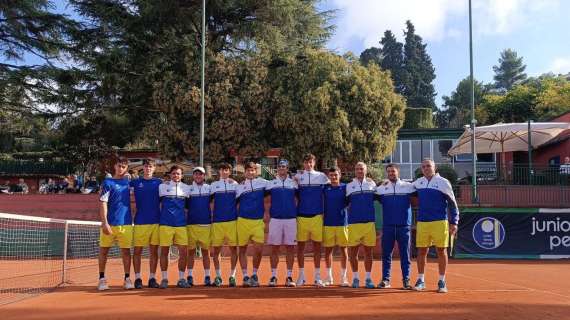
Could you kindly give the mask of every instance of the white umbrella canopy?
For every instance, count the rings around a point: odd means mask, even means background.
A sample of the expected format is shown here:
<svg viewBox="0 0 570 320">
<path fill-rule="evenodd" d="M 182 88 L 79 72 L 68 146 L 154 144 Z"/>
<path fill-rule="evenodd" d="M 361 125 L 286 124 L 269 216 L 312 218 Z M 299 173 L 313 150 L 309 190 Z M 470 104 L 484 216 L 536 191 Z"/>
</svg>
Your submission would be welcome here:
<svg viewBox="0 0 570 320">
<path fill-rule="evenodd" d="M 477 127 L 475 131 L 475 143 L 476 153 L 496 153 L 518 151 L 527 151 L 529 144 L 528 138 L 529 136 L 528 123 L 508 123 L 506 124 L 499 124 Z M 570 123 L 564 122 L 548 122 L 544 123 L 531 123 L 531 142 L 533 149 L 549 141 L 565 130 L 570 129 Z M 460 154 L 467 154 L 471 153 L 471 143 L 472 137 L 471 128 L 468 127 L 448 152 L 451 157 Z"/>
</svg>

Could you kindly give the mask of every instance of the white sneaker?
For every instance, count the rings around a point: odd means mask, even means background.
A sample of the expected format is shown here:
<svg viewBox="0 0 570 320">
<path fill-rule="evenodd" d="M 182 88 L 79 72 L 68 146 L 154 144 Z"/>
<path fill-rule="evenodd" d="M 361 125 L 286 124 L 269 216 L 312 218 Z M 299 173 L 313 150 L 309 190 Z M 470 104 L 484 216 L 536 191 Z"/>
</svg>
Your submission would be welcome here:
<svg viewBox="0 0 570 320">
<path fill-rule="evenodd" d="M 347 277 L 343 277 L 340 285 L 342 287 L 349 287 L 350 285 L 350 284 Z"/>
<path fill-rule="evenodd" d="M 134 286 L 131 280 L 129 279 L 131 278 L 125 278 L 124 283 L 124 289 L 129 290 L 134 289 Z"/>
<path fill-rule="evenodd" d="M 324 284 L 327 286 L 330 286 L 334 284 L 333 278 L 329 277 L 328 277 L 324 280 Z"/>
<path fill-rule="evenodd" d="M 107 280 L 104 278 L 100 278 L 99 281 L 98 286 L 98 290 L 101 291 L 109 290 L 109 285 L 108 287 Z"/>
<path fill-rule="evenodd" d="M 305 278 L 303 277 L 299 277 L 296 282 L 296 286 L 299 287 L 304 285 L 305 283 Z"/>
<path fill-rule="evenodd" d="M 320 279 L 316 279 L 314 283 L 317 288 L 322 288 L 326 287 L 325 283 L 322 283 L 324 282 Z"/>
</svg>

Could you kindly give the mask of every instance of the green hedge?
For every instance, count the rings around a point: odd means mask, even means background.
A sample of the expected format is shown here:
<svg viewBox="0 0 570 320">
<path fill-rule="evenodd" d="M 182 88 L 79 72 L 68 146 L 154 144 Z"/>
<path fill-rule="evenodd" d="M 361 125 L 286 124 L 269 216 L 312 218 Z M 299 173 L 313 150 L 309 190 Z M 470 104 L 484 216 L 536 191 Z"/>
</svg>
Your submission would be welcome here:
<svg viewBox="0 0 570 320">
<path fill-rule="evenodd" d="M 434 128 L 435 127 L 433 119 L 432 108 L 406 108 L 405 113 L 405 120 L 402 128 L 405 129 L 430 128 Z"/>
</svg>

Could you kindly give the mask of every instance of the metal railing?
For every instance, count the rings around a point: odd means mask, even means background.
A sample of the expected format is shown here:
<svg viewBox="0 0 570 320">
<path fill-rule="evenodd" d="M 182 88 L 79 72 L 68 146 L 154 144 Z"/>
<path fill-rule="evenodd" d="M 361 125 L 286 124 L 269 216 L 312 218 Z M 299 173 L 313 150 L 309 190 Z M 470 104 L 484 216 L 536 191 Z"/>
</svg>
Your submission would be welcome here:
<svg viewBox="0 0 570 320">
<path fill-rule="evenodd" d="M 501 185 L 561 185 L 566 186 L 570 185 L 570 172 L 566 172 L 558 166 L 533 166 L 529 168 L 529 166 L 525 164 L 516 164 L 507 166 L 489 167 L 482 171 L 478 172 L 478 184 Z"/>
</svg>

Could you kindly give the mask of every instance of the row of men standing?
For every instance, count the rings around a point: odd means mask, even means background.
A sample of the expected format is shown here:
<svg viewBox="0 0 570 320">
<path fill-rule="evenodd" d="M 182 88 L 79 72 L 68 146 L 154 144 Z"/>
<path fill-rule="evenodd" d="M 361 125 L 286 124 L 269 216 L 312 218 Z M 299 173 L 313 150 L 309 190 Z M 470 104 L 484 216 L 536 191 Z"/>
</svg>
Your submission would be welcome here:
<svg viewBox="0 0 570 320">
<path fill-rule="evenodd" d="M 276 286 L 279 246 L 286 246 L 287 274 L 285 284 L 289 286 L 305 285 L 304 260 L 305 243 L 312 240 L 315 270 L 314 283 L 320 287 L 333 284 L 331 254 L 335 246 L 340 247 L 342 255 L 340 285 L 348 286 L 346 260 L 348 247 L 353 278 L 351 286 L 359 288 L 358 249 L 364 247 L 366 277 L 365 288 L 375 287 L 371 277 L 372 267 L 372 255 L 376 240 L 374 200 L 379 199 L 383 206 L 383 234 L 382 238 L 383 260 L 382 280 L 378 286 L 382 288 L 390 287 L 391 257 L 395 241 L 399 245 L 404 289 L 410 289 L 410 262 L 411 196 L 419 196 L 418 230 L 416 242 L 418 247 L 418 280 L 414 288 L 422 291 L 425 286 L 423 275 L 427 248 L 433 244 L 437 247 L 440 260 L 440 277 L 437 289 L 442 292 L 448 291 L 445 285 L 446 250 L 449 231 L 455 233 L 458 217 L 457 208 L 449 182 L 435 173 L 435 166 L 430 159 L 423 162 L 424 177 L 411 184 L 398 179 L 398 166 L 390 165 L 386 168 L 388 177 L 380 186 L 366 176 L 366 164 L 359 162 L 355 167 L 355 179 L 347 185 L 340 184 L 340 170 L 331 167 L 326 174 L 314 170 L 315 157 L 309 153 L 304 159 L 304 169 L 291 178 L 287 160 L 280 160 L 276 179 L 269 181 L 257 177 L 255 163 L 246 164 L 246 180 L 239 185 L 229 177 L 232 168 L 224 164 L 219 167 L 220 180 L 208 185 L 204 183 L 204 168 L 194 168 L 192 186 L 180 182 L 182 172 L 180 168 L 171 168 L 171 181 L 158 185 L 160 212 L 158 216 L 158 239 L 145 241 L 148 236 L 141 237 L 145 228 L 136 225 L 149 225 L 139 215 L 149 203 L 148 187 L 143 191 L 150 181 L 145 171 L 145 177 L 132 181 L 137 207 L 134 223 L 136 287 L 142 287 L 140 276 L 140 258 L 136 257 L 138 247 L 146 245 L 159 245 L 164 248 L 161 252 L 162 287 L 167 287 L 168 247 L 174 243 L 180 250 L 178 286 L 185 287 L 194 285 L 193 270 L 195 249 L 199 246 L 203 251 L 203 261 L 206 274 L 205 284 L 210 284 L 209 250 L 211 246 L 216 275 L 213 285 L 220 286 L 222 282 L 219 257 L 221 247 L 225 244 L 229 246 L 231 254 L 229 285 L 236 286 L 235 274 L 238 251 L 244 286 L 259 286 L 258 273 L 264 241 L 264 196 L 271 196 L 268 244 L 272 246 L 271 263 L 272 275 L 269 285 Z M 327 267 L 327 278 L 322 282 L 320 275 L 321 245 L 325 247 L 325 260 Z M 253 273 L 248 275 L 246 251 L 249 244 L 253 247 Z M 293 283 L 292 274 L 295 246 L 297 245 L 298 279 Z M 152 255 L 149 285 L 154 278 Z M 186 262 L 186 249 L 189 254 Z M 189 274 L 185 279 L 186 268 Z"/>
</svg>

